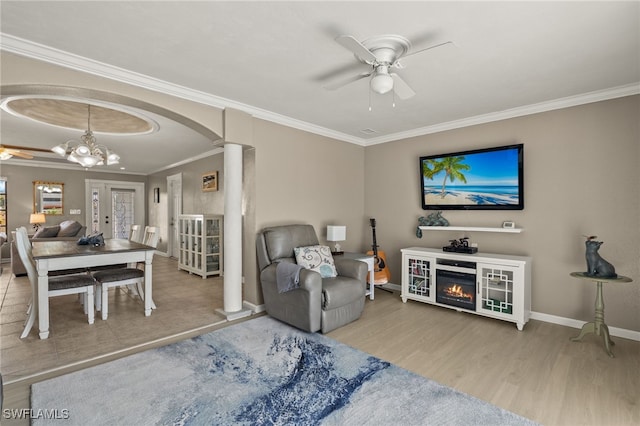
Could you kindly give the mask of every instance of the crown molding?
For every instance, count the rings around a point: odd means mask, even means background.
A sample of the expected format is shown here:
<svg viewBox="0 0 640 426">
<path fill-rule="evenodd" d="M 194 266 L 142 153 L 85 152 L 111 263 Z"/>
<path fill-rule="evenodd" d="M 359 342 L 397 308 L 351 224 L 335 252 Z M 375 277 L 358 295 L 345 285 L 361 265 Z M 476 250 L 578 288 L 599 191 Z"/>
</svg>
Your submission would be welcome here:
<svg viewBox="0 0 640 426">
<path fill-rule="evenodd" d="M 164 171 L 176 167 L 193 162 L 194 161 L 211 156 L 219 154 L 224 153 L 224 147 L 217 147 L 217 148 L 183 160 L 163 167 L 159 169 L 151 171 L 148 175 L 150 175 Z"/>
<path fill-rule="evenodd" d="M 175 163 L 168 165 L 156 170 L 150 171 L 149 173 L 137 172 L 132 172 L 125 170 L 114 170 L 98 167 L 87 169 L 92 172 L 105 173 L 122 174 L 143 176 L 147 176 L 189 163 L 200 159 L 219 154 L 224 153 L 224 148 L 218 147 L 214 149 Z M 46 161 L 21 159 L 14 157 L 8 160 L 2 160 L 4 164 L 9 165 L 33 167 L 60 169 L 76 171 L 85 170 L 82 167 L 70 162 Z"/>
<path fill-rule="evenodd" d="M 200 91 L 191 89 L 121 68 L 83 57 L 57 49 L 0 32 L 0 49 L 11 53 L 113 80 L 180 98 L 215 107 L 220 109 L 231 108 L 245 112 L 257 118 L 327 137 L 365 146 L 366 140 L 289 117 L 273 112 Z"/>
<path fill-rule="evenodd" d="M 138 172 L 133 172 L 122 170 L 105 169 L 100 166 L 94 168 L 86 169 L 76 163 L 66 162 L 43 161 L 35 160 L 18 159 L 15 157 L 8 160 L 4 160 L 2 163 L 9 166 L 33 167 L 44 168 L 61 169 L 75 171 L 82 171 L 89 170 L 92 172 L 102 173 L 121 174 L 142 176 L 146 176 L 149 174 Z"/>
<path fill-rule="evenodd" d="M 367 146 L 379 144 L 456 129 L 534 114 L 617 98 L 640 94 L 640 82 L 630 84 L 616 87 L 553 100 L 481 115 L 419 128 L 405 132 L 401 132 L 386 136 L 370 139 L 367 142 Z"/>
<path fill-rule="evenodd" d="M 124 69 L 106 64 L 0 32 L 0 50 L 80 71 L 139 87 L 222 109 L 231 108 L 245 112 L 256 118 L 337 140 L 351 143 L 365 147 L 455 129 L 575 106 L 632 95 L 640 94 L 640 82 L 563 98 L 541 102 L 539 103 L 423 127 L 404 132 L 400 132 L 380 137 L 367 139 L 350 135 L 249 105 L 188 88 Z"/>
</svg>

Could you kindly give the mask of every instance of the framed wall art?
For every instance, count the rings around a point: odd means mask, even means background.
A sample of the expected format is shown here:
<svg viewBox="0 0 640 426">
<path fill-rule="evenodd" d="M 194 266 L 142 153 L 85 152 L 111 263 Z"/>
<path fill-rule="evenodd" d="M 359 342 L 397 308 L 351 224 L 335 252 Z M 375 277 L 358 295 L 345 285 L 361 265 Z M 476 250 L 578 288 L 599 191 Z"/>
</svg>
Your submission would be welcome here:
<svg viewBox="0 0 640 426">
<path fill-rule="evenodd" d="M 212 171 L 206 173 L 202 175 L 202 192 L 217 191 L 218 189 L 218 171 Z"/>
</svg>

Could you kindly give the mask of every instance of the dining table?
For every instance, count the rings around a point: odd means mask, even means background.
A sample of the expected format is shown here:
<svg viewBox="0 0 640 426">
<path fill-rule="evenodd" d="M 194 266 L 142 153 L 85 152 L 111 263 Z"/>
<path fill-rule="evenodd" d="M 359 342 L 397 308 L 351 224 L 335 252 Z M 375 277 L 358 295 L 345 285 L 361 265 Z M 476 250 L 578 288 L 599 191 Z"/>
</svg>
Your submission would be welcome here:
<svg viewBox="0 0 640 426">
<path fill-rule="evenodd" d="M 32 251 L 38 275 L 36 293 L 34 296 L 32 310 L 37 308 L 38 316 L 39 337 L 46 340 L 49 335 L 49 313 L 48 276 L 51 271 L 67 270 L 129 263 L 144 262 L 144 316 L 150 316 L 152 311 L 152 262 L 155 248 L 125 239 L 104 239 L 104 245 L 98 246 L 79 244 L 75 241 L 41 241 L 33 242 Z"/>
</svg>

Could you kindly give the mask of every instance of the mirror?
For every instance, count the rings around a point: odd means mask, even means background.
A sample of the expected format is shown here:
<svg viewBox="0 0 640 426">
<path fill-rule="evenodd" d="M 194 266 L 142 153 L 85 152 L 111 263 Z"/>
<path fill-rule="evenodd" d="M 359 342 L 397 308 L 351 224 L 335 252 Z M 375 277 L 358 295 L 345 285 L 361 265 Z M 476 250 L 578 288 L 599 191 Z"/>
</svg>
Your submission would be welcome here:
<svg viewBox="0 0 640 426">
<path fill-rule="evenodd" d="M 64 211 L 63 206 L 64 183 L 34 181 L 33 184 L 34 188 L 33 209 L 34 213 L 43 213 L 49 215 L 62 215 Z"/>
</svg>

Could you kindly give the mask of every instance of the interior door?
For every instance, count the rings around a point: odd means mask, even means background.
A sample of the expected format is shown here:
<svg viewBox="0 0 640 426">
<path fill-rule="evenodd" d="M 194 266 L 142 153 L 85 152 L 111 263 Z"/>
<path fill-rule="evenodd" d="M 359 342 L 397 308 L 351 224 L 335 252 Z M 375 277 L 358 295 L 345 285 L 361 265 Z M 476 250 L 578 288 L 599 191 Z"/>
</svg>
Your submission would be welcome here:
<svg viewBox="0 0 640 426">
<path fill-rule="evenodd" d="M 181 174 L 167 176 L 168 200 L 168 215 L 169 221 L 168 226 L 169 230 L 168 235 L 169 235 L 168 250 L 169 255 L 174 258 L 178 258 L 179 254 L 179 240 L 178 217 L 182 212 L 182 178 Z"/>
<path fill-rule="evenodd" d="M 89 233 L 102 233 L 105 238 L 128 238 L 131 224 L 145 225 L 144 183 L 137 182 L 104 181 L 85 179 L 86 218 Z"/>
</svg>

